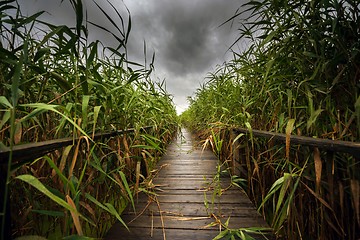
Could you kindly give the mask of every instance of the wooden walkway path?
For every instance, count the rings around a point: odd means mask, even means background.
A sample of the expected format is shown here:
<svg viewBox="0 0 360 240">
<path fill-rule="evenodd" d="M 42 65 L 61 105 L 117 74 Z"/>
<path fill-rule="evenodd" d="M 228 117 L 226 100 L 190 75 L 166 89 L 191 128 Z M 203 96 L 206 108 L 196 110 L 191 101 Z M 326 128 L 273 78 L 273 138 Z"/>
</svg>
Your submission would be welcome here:
<svg viewBox="0 0 360 240">
<path fill-rule="evenodd" d="M 131 206 L 123 213 L 122 217 L 129 227 L 130 231 L 124 228 L 120 222 L 116 223 L 110 230 L 105 239 L 107 240 L 124 239 L 128 240 L 163 239 L 173 240 L 194 239 L 207 240 L 212 239 L 220 233 L 219 219 L 223 224 L 230 217 L 229 228 L 264 227 L 269 227 L 256 211 L 247 196 L 237 188 L 233 187 L 223 192 L 221 198 L 217 197 L 213 200 L 213 190 L 216 184 L 210 184 L 217 172 L 218 161 L 215 155 L 209 150 L 203 150 L 195 147 L 191 134 L 183 130 L 183 138 L 179 137 L 168 147 L 167 151 L 158 164 L 159 171 L 153 182 L 155 186 L 157 196 L 150 197 L 144 194 L 139 196 L 136 202 L 136 214 Z M 220 182 L 223 188 L 229 187 L 230 183 L 229 178 L 223 177 Z M 261 235 L 251 235 L 256 239 L 268 239 Z"/>
</svg>

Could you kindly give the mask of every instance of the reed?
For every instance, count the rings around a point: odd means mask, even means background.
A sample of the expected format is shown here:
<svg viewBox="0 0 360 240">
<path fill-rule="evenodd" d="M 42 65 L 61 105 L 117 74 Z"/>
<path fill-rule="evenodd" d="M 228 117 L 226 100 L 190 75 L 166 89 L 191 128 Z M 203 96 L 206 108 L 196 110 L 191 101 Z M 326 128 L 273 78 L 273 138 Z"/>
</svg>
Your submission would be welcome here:
<svg viewBox="0 0 360 240">
<path fill-rule="evenodd" d="M 205 139 L 211 136 L 211 131 L 222 131 L 222 158 L 224 162 L 230 159 L 232 143 L 229 130 L 238 127 L 263 130 L 328 139 L 359 142 L 359 112 L 359 65 L 360 61 L 359 46 L 359 14 L 358 1 L 266 1 L 248 1 L 224 24 L 238 21 L 240 31 L 238 41 L 248 42 L 248 48 L 241 52 L 235 52 L 232 60 L 226 63 L 208 76 L 208 80 L 190 100 L 190 108 L 181 116 L 183 123 L 200 132 Z M 359 238 L 359 163 L 358 156 L 292 145 L 288 140 L 285 144 L 277 144 L 271 141 L 250 136 L 239 136 L 239 176 L 247 180 L 247 192 L 274 230 L 279 239 L 355 239 Z"/>
<path fill-rule="evenodd" d="M 150 75 L 153 68 L 128 61 L 126 44 L 131 30 L 131 15 L 124 17 L 110 1 L 105 1 L 113 13 L 104 10 L 103 6 L 95 3 L 100 14 L 103 14 L 115 32 L 87 19 L 87 10 L 80 0 L 68 0 L 73 7 L 76 18 L 75 26 L 54 25 L 41 20 L 42 11 L 31 16 L 24 16 L 16 0 L 0 1 L 0 56 L 0 147 L 11 147 L 22 143 L 43 141 L 64 137 L 80 138 L 71 145 L 55 151 L 26 164 L 12 168 L 12 155 L 5 165 L 6 182 L 1 209 L 1 239 L 6 235 L 4 216 L 7 203 L 10 203 L 12 220 L 12 237 L 27 235 L 38 235 L 52 239 L 72 236 L 75 240 L 79 236 L 98 238 L 103 236 L 115 220 L 122 221 L 120 214 L 127 204 L 134 204 L 134 195 L 139 191 L 146 188 L 145 180 L 151 176 L 151 169 L 156 163 L 166 143 L 170 141 L 176 130 L 177 117 L 173 103 L 163 84 L 151 80 Z M 96 27 L 118 43 L 114 46 L 106 46 L 98 40 L 90 41 L 89 37 L 90 31 L 89 25 Z M 96 133 L 132 127 L 137 130 L 133 133 L 95 141 L 91 138 Z M 140 127 L 153 126 L 152 130 L 142 133 Z"/>
</svg>

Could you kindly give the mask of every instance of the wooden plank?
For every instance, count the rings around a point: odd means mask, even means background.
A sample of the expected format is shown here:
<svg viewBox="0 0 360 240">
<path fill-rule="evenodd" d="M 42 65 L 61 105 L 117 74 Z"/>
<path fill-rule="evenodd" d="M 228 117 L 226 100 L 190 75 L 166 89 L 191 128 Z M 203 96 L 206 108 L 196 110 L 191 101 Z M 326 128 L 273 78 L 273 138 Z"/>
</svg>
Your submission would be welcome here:
<svg viewBox="0 0 360 240">
<path fill-rule="evenodd" d="M 162 203 L 186 202 L 187 203 L 204 203 L 204 192 L 199 191 L 194 193 L 193 191 L 189 192 L 190 191 L 184 191 L 180 193 L 176 189 L 170 193 L 168 191 L 162 192 L 158 192 L 157 200 Z M 221 196 L 215 195 L 214 200 L 215 203 L 222 202 L 229 204 L 240 204 L 251 208 L 254 206 L 251 202 L 246 196 L 245 194 L 238 191 L 234 192 L 236 193 L 230 194 L 222 194 Z M 147 203 L 149 200 L 148 196 L 141 196 L 137 198 L 136 202 L 143 202 Z M 212 200 L 212 192 L 206 192 L 206 197 L 210 203 Z"/>
<path fill-rule="evenodd" d="M 152 215 L 160 215 L 160 211 L 163 216 L 196 217 L 207 217 L 213 214 L 226 218 L 229 217 L 233 218 L 236 217 L 243 217 L 244 219 L 248 218 L 253 220 L 257 220 L 261 219 L 261 221 L 264 225 L 261 215 L 254 215 L 254 210 L 251 205 L 245 204 L 229 203 L 225 203 L 221 200 L 220 203 L 216 202 L 213 205 L 210 201 L 208 204 L 209 206 L 206 208 L 203 201 L 202 203 L 184 202 L 162 202 L 161 199 L 158 199 L 159 203 L 153 202 L 149 204 L 145 202 L 141 203 L 137 203 L 135 213 L 131 206 L 129 206 L 126 212 L 123 216 L 128 215 L 135 217 L 136 213 L 141 213 L 144 217 Z"/>
<path fill-rule="evenodd" d="M 160 240 L 164 239 L 164 235 L 162 229 L 138 227 L 130 228 L 130 232 L 126 231 L 122 232 L 120 236 L 118 232 L 109 232 L 107 239 L 112 240 L 126 239 L 127 240 L 134 240 L 145 239 Z M 217 232 L 209 230 L 200 230 L 178 229 L 166 229 L 165 232 L 166 239 L 173 240 L 178 240 L 191 239 L 198 240 L 213 239 L 217 234 Z"/>
<path fill-rule="evenodd" d="M 213 164 L 214 161 L 217 162 L 217 160 L 211 159 L 200 159 L 192 160 L 184 159 L 180 162 L 175 162 L 172 160 L 167 160 L 163 158 L 161 163 L 163 164 L 180 165 L 193 165 L 191 166 L 198 165 L 204 165 Z"/>
<path fill-rule="evenodd" d="M 121 239 L 132 240 L 146 239 L 159 240 L 163 240 L 164 238 L 163 230 L 161 229 L 153 228 L 135 227 L 130 229 L 129 233 L 126 229 L 120 236 L 118 232 L 110 232 L 107 239 L 112 240 L 117 240 Z M 165 235 L 166 239 L 171 240 L 182 240 L 186 239 L 197 240 L 209 240 L 214 238 L 219 233 L 219 229 L 214 230 L 202 229 L 197 230 L 181 229 L 165 229 Z M 252 234 L 248 234 L 256 240 L 262 240 L 266 238 L 258 235 Z M 239 238 L 234 238 L 237 239 Z"/>
<path fill-rule="evenodd" d="M 199 178 L 195 180 L 196 179 L 189 180 L 185 178 L 169 178 L 167 179 L 162 177 L 161 175 L 161 179 L 156 179 L 152 182 L 157 186 L 155 187 L 160 188 L 164 190 L 171 189 L 180 189 L 197 190 L 201 189 L 203 190 L 212 189 L 215 187 L 212 185 L 208 185 L 210 184 L 212 179 L 205 180 Z M 227 182 L 220 182 L 220 186 L 223 188 L 227 188 L 231 185 Z"/>
<path fill-rule="evenodd" d="M 200 155 L 190 156 L 187 154 L 183 154 L 185 155 L 167 155 L 162 158 L 165 161 L 169 161 L 169 162 L 173 161 L 173 158 L 180 158 L 184 160 L 184 161 L 189 160 L 195 161 L 197 162 L 201 162 L 205 160 L 211 160 L 216 162 L 217 160 L 216 158 L 208 156 L 202 156 L 199 154 Z"/>
<path fill-rule="evenodd" d="M 205 176 L 212 177 L 213 175 L 214 174 L 210 174 L 216 169 L 212 168 L 207 168 L 204 172 L 201 167 L 197 168 L 183 168 L 177 170 L 177 172 L 175 167 L 173 168 L 167 168 L 170 170 L 166 172 L 164 171 L 159 172 L 157 176 L 179 176 L 183 175 L 187 176 L 189 170 L 197 170 L 200 172 L 192 172 L 191 175 L 194 176 L 200 177 Z M 170 171 L 171 170 L 173 171 Z"/>
<path fill-rule="evenodd" d="M 186 177 L 195 178 L 204 179 L 204 176 L 207 179 L 211 179 L 213 178 L 213 174 L 209 172 L 210 173 L 203 173 L 199 174 L 193 173 L 190 175 L 191 174 L 187 174 L 167 173 L 160 173 L 155 177 L 172 178 L 188 178 Z M 159 176 L 160 175 L 162 176 Z"/>
<path fill-rule="evenodd" d="M 136 227 L 150 226 L 161 229 L 163 226 L 163 222 L 166 229 L 186 229 L 193 230 L 206 229 L 215 230 L 219 229 L 219 225 L 215 222 L 220 219 L 222 223 L 228 220 L 228 216 L 220 216 L 216 219 L 210 216 L 201 216 L 197 215 L 191 216 L 184 216 L 176 215 L 176 213 L 172 215 L 168 214 L 168 215 L 163 214 L 162 216 L 157 215 L 142 215 L 134 221 L 131 221 L 136 218 L 132 215 L 123 215 L 122 217 L 125 222 L 129 228 Z M 259 219 L 243 216 L 238 217 L 231 217 L 229 221 L 229 228 L 235 229 L 240 228 L 244 228 L 256 226 L 261 227 L 267 227 L 267 225 L 263 223 L 262 219 L 258 218 Z"/>
<path fill-rule="evenodd" d="M 164 165 L 162 170 L 160 171 L 163 172 L 165 168 L 167 171 L 168 172 L 173 171 L 177 172 L 180 171 L 184 171 L 188 174 L 193 172 L 194 173 L 205 172 L 205 174 L 209 170 L 213 171 L 210 173 L 214 174 L 217 167 L 217 166 L 213 164 L 197 165 L 192 166 L 190 165 L 172 164 L 168 164 Z"/>
</svg>

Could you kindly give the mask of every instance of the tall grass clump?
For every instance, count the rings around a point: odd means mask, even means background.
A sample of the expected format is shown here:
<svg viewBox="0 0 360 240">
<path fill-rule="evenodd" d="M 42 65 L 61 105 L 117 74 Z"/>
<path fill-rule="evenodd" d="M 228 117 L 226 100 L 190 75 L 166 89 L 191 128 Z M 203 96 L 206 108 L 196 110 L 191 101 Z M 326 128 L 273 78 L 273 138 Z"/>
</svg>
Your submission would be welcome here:
<svg viewBox="0 0 360 240">
<path fill-rule="evenodd" d="M 76 21 L 73 26 L 55 25 L 41 20 L 44 12 L 38 12 L 31 16 L 24 16 L 16 0 L 0 1 L 0 120 L 0 149 L 11 149 L 16 145 L 70 137 L 74 139 L 73 144 L 31 161 L 18 163 L 12 156 L 1 162 L 1 173 L 5 180 L 2 184 L 1 203 L 1 239 L 10 236 L 37 235 L 52 239 L 73 236 L 102 237 L 116 220 L 122 221 L 120 215 L 127 203 L 133 204 L 133 195 L 146 188 L 141 182 L 151 175 L 151 170 L 166 143 L 170 141 L 176 129 L 177 116 L 172 101 L 163 84 L 152 81 L 150 75 L 153 69 L 127 60 L 127 43 L 131 29 L 131 21 L 130 12 L 125 19 L 122 10 L 118 9 L 109 1 L 104 1 L 102 5 L 94 1 L 94 5 L 109 23 L 110 28 L 102 26 L 88 18 L 87 11 L 81 0 L 64 1 L 73 7 Z M 120 135 L 106 139 L 93 140 L 95 133 L 134 128 L 134 132 Z M 90 41 L 91 33 L 95 28 L 114 40 L 117 44 L 107 47 L 99 40 Z M 103 4 L 108 4 L 106 12 Z M 9 227 L 11 215 L 11 234 Z M 153 127 L 140 130 L 147 126 Z"/>
<path fill-rule="evenodd" d="M 234 44 L 240 41 L 248 44 L 248 48 L 241 52 L 233 52 L 234 58 L 209 75 L 209 79 L 195 94 L 190 100 L 190 107 L 182 116 L 182 121 L 190 127 L 203 133 L 205 137 L 210 135 L 209 128 L 221 131 L 224 139 L 221 157 L 226 161 L 230 159 L 234 140 L 230 132 L 231 128 L 242 127 L 250 130 L 255 129 L 327 139 L 360 142 L 360 10 L 358 1 L 266 1 L 249 1 L 238 9 L 237 13 L 225 23 L 239 21 L 240 35 Z M 360 192 L 359 157 L 344 153 L 329 151 L 288 143 L 280 144 L 273 141 L 254 137 L 250 133 L 249 136 L 238 136 L 238 174 L 247 180 L 247 192 L 271 225 L 279 238 L 290 239 L 359 239 L 360 225 Z"/>
</svg>

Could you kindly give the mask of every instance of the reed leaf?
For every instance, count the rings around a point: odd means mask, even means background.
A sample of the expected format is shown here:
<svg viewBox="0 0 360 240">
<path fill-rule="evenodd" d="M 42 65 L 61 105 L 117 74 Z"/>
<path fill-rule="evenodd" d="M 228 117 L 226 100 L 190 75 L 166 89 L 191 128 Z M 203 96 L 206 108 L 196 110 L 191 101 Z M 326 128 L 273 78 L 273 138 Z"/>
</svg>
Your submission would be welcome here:
<svg viewBox="0 0 360 240">
<path fill-rule="evenodd" d="M 66 176 L 63 175 L 62 171 L 58 168 L 50 157 L 46 156 L 42 157 L 46 160 L 50 166 L 56 173 L 56 174 L 60 179 L 62 181 L 63 185 L 70 188 L 72 194 L 74 195 L 76 194 L 75 189 L 75 188 L 72 182 L 67 179 Z M 71 147 L 71 146 L 64 150 L 65 151 L 65 155 L 64 159 L 66 159 L 66 152 L 70 151 Z"/>
<path fill-rule="evenodd" d="M 83 95 L 82 98 L 82 129 L 85 129 L 88 124 L 88 112 L 90 96 L 88 95 Z"/>
<path fill-rule="evenodd" d="M 293 129 L 294 123 L 295 123 L 295 119 L 289 119 L 289 120 L 286 127 L 286 158 L 289 162 L 290 152 L 290 136 Z"/>
<path fill-rule="evenodd" d="M 72 206 L 51 192 L 35 177 L 31 175 L 25 174 L 24 175 L 20 175 L 15 178 L 21 180 L 22 180 L 35 188 L 41 192 L 55 202 L 66 209 L 72 212 L 77 212 L 77 210 Z"/>
<path fill-rule="evenodd" d="M 79 212 L 78 214 L 77 210 L 75 211 L 70 211 L 73 221 L 74 224 L 77 231 L 78 235 L 82 236 L 83 235 L 83 231 L 81 225 L 79 217 Z M 75 209 L 76 209 L 77 209 L 74 202 L 73 201 L 68 195 L 66 195 L 66 199 L 68 204 Z"/>
<path fill-rule="evenodd" d="M 320 156 L 320 152 L 318 148 L 315 147 L 314 150 L 314 164 L 315 168 L 316 186 L 316 193 L 319 194 L 320 192 L 321 181 L 322 173 L 322 161 Z"/>
<path fill-rule="evenodd" d="M 130 201 L 135 212 L 135 206 L 133 198 L 133 195 L 129 187 L 129 185 L 125 175 L 122 171 L 119 171 L 120 176 L 123 183 L 123 185 L 125 188 L 130 199 Z"/>
<path fill-rule="evenodd" d="M 123 225 L 125 227 L 129 230 L 127 226 L 118 213 L 113 206 L 109 203 L 105 204 L 105 205 L 101 203 L 89 194 L 87 193 L 86 192 L 85 197 L 94 203 L 99 207 L 108 212 L 116 216 L 116 217 Z"/>
</svg>

